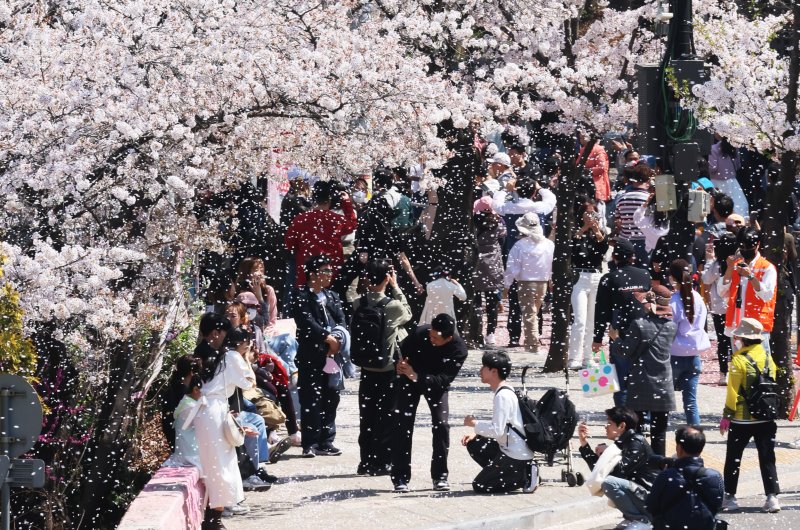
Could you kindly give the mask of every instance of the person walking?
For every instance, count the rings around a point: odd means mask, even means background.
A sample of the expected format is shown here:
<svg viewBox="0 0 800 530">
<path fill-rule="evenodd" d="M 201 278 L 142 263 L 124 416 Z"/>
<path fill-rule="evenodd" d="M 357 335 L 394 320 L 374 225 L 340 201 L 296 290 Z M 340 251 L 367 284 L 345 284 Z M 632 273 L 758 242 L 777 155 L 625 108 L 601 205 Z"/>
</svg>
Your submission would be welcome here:
<svg viewBox="0 0 800 530">
<path fill-rule="evenodd" d="M 699 410 L 697 404 L 697 388 L 702 370 L 701 353 L 712 346 L 705 328 L 707 317 L 707 310 L 702 296 L 693 289 L 690 266 L 685 260 L 675 260 L 670 264 L 669 275 L 674 291 L 670 300 L 670 307 L 677 330 L 671 349 L 672 374 L 676 389 L 682 390 L 683 404 L 687 424 L 697 426 L 700 422 Z"/>
<path fill-rule="evenodd" d="M 307 285 L 295 291 L 292 312 L 297 328 L 298 349 L 296 359 L 298 370 L 298 391 L 301 410 L 301 440 L 304 457 L 341 455 L 341 451 L 333 445 L 336 432 L 335 419 L 340 398 L 338 388 L 332 388 L 324 370 L 328 358 L 332 358 L 342 349 L 342 343 L 333 334 L 334 327 L 345 325 L 345 318 L 338 295 L 329 289 L 333 272 L 331 261 L 325 254 L 319 254 L 306 259 L 303 276 Z"/>
<path fill-rule="evenodd" d="M 635 297 L 643 306 L 646 312 L 644 317 L 633 320 L 627 329 L 624 338 L 611 342 L 610 349 L 612 355 L 626 358 L 631 366 L 630 375 L 628 381 L 626 406 L 637 412 L 640 430 L 649 415 L 651 443 L 654 453 L 664 457 L 666 450 L 666 436 L 669 412 L 676 409 L 671 361 L 671 347 L 677 331 L 677 325 L 669 319 L 672 315 L 669 305 L 671 292 L 663 286 L 658 286 L 649 292 L 635 293 Z"/>
<path fill-rule="evenodd" d="M 492 421 L 478 421 L 473 415 L 467 415 L 464 419 L 463 425 L 474 428 L 475 432 L 464 436 L 460 442 L 466 447 L 471 457 L 483 468 L 472 482 L 473 490 L 479 493 L 502 493 L 522 488 L 527 492 L 533 492 L 538 484 L 538 469 L 533 459 L 533 453 L 520 433 L 525 432 L 518 399 L 513 387 L 506 382 L 512 367 L 508 355 L 503 352 L 484 352 L 482 359 L 482 364 L 479 375 L 482 383 L 487 384 L 494 393 Z"/>
<path fill-rule="evenodd" d="M 539 337 L 537 315 L 546 295 L 547 285 L 551 277 L 554 248 L 554 243 L 544 237 L 539 217 L 536 213 L 527 213 L 516 221 L 516 227 L 522 237 L 510 251 L 504 278 L 504 286 L 507 291 L 515 281 L 519 284 L 518 292 L 524 328 L 526 350 L 535 353 L 539 348 Z"/>
<path fill-rule="evenodd" d="M 398 377 L 393 421 L 396 428 L 393 440 L 391 455 L 392 464 L 391 477 L 395 492 L 409 492 L 408 484 L 411 478 L 411 456 L 414 425 L 417 408 L 421 397 L 427 401 L 431 412 L 433 454 L 431 462 L 431 475 L 434 491 L 449 491 L 447 459 L 449 451 L 449 388 L 467 357 L 467 348 L 462 338 L 457 335 L 455 321 L 450 315 L 440 314 L 435 317 L 430 325 L 419 326 L 401 345 L 401 359 L 396 366 Z"/>
<path fill-rule="evenodd" d="M 351 327 L 352 337 L 351 354 L 360 348 L 364 350 L 371 348 L 382 352 L 385 358 L 384 365 L 377 367 L 362 365 L 358 397 L 359 405 L 359 436 L 360 460 L 356 474 L 377 476 L 389 474 L 391 467 L 391 420 L 394 398 L 395 363 L 399 358 L 399 344 L 408 334 L 402 326 L 412 319 L 411 308 L 397 282 L 396 274 L 390 260 L 374 260 L 367 265 L 368 292 L 354 301 L 354 315 Z M 378 325 L 382 325 L 382 329 L 377 330 L 364 324 L 367 320 L 366 308 L 378 308 Z M 385 294 L 387 288 L 391 288 L 391 298 Z M 372 331 L 370 338 L 361 335 Z M 382 337 L 384 345 L 376 344 Z"/>
<path fill-rule="evenodd" d="M 766 372 L 775 376 L 777 368 L 769 353 L 763 348 L 762 336 L 763 326 L 758 320 L 745 316 L 733 332 L 734 340 L 741 345 L 734 354 L 730 366 L 725 404 L 720 422 L 720 434 L 728 433 L 724 470 L 725 498 L 723 502 L 723 511 L 737 511 L 739 507 L 736 497 L 738 485 L 742 455 L 750 440 L 754 439 L 757 450 L 760 470 L 766 498 L 762 511 L 772 513 L 780 512 L 781 507 L 777 496 L 780 492 L 775 455 L 775 437 L 778 429 L 775 420 L 763 421 L 751 416 L 746 397 L 757 380 L 756 366 L 759 372 Z"/>
<path fill-rule="evenodd" d="M 602 273 L 602 266 L 609 244 L 607 235 L 601 228 L 600 217 L 596 210 L 595 202 L 585 196 L 577 213 L 583 224 L 572 240 L 572 271 L 579 276 L 573 287 L 571 298 L 573 321 L 570 328 L 569 343 L 569 368 L 577 370 L 587 365 L 593 337 L 596 295 Z"/>
</svg>

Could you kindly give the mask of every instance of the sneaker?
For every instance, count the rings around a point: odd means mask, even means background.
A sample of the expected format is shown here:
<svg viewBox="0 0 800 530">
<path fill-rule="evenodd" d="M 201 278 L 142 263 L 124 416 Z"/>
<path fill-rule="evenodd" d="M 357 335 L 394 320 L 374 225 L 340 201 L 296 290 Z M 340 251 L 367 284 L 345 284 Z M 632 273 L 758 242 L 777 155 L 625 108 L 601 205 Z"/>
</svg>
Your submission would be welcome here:
<svg viewBox="0 0 800 530">
<path fill-rule="evenodd" d="M 735 495 L 730 494 L 726 493 L 722 505 L 721 510 L 724 512 L 738 511 L 740 508 L 737 501 Z"/>
<path fill-rule="evenodd" d="M 534 461 L 531 461 L 529 465 L 530 466 L 529 470 L 526 470 L 526 475 L 530 474 L 526 478 L 526 482 L 523 488 L 523 493 L 531 493 L 535 492 L 539 485 L 539 478 L 538 467 Z"/>
<path fill-rule="evenodd" d="M 265 491 L 271 489 L 271 484 L 267 483 L 263 481 L 256 475 L 252 475 L 246 479 L 242 480 L 243 486 L 244 491 Z"/>
<path fill-rule="evenodd" d="M 433 480 L 433 490 L 436 491 L 449 491 L 450 487 L 448 481 L 445 479 L 440 479 L 436 480 Z"/>
<path fill-rule="evenodd" d="M 368 475 L 371 473 L 372 469 L 370 466 L 362 462 L 358 464 L 358 466 L 356 472 L 357 475 L 362 475 L 360 476 Z"/>
<path fill-rule="evenodd" d="M 517 341 L 510 341 L 507 347 L 510 348 L 517 348 L 521 347 L 521 344 Z"/>
<path fill-rule="evenodd" d="M 267 442 L 271 445 L 277 443 L 279 440 L 279 438 L 276 431 L 274 430 L 269 432 Z"/>
<path fill-rule="evenodd" d="M 717 384 L 719 386 L 727 386 L 727 382 L 728 378 L 727 373 L 720 373 L 720 375 Z"/>
<path fill-rule="evenodd" d="M 391 473 L 391 465 L 387 465 L 375 467 L 371 467 L 369 470 L 369 476 L 389 476 Z"/>
<path fill-rule="evenodd" d="M 627 525 L 626 530 L 652 530 L 652 525 L 647 521 L 634 520 Z"/>
<path fill-rule="evenodd" d="M 488 346 L 495 346 L 496 344 L 495 333 L 491 333 L 486 335 L 485 340 L 485 345 Z"/>
<path fill-rule="evenodd" d="M 301 442 L 301 433 L 298 431 L 288 437 L 290 438 L 292 447 L 301 447 L 302 443 Z"/>
<path fill-rule="evenodd" d="M 315 451 L 316 455 L 321 456 L 338 456 L 342 454 L 341 450 L 331 445 L 326 447 L 318 447 Z"/>
<path fill-rule="evenodd" d="M 237 504 L 237 505 L 225 507 L 222 513 L 222 517 L 227 518 L 232 517 L 236 515 L 244 515 L 249 513 L 250 509 L 247 505 L 241 504 Z"/>
<path fill-rule="evenodd" d="M 399 482 L 395 484 L 394 485 L 394 492 L 399 493 L 405 493 L 409 492 L 409 488 L 406 482 Z"/>
<path fill-rule="evenodd" d="M 796 449 L 800 449 L 800 438 L 786 444 L 790 447 L 788 448 Z"/>
<path fill-rule="evenodd" d="M 777 513 L 781 511 L 781 507 L 779 502 L 777 496 L 773 494 L 769 494 L 766 498 L 765 504 L 761 507 L 761 512 L 768 513 Z"/>
<path fill-rule="evenodd" d="M 281 455 L 287 451 L 292 445 L 291 439 L 289 437 L 285 437 L 273 445 L 269 447 L 269 460 L 271 463 L 275 463 L 279 460 Z"/>
<path fill-rule="evenodd" d="M 264 482 L 269 484 L 273 484 L 277 482 L 279 478 L 274 475 L 269 474 L 265 469 L 261 468 L 256 472 L 256 476 Z"/>
<path fill-rule="evenodd" d="M 583 362 L 579 360 L 575 359 L 577 360 L 573 360 L 569 361 L 568 368 L 571 370 L 580 370 L 583 366 Z"/>
<path fill-rule="evenodd" d="M 316 455 L 316 447 L 312 446 L 307 448 L 303 450 L 302 455 L 302 457 L 307 458 L 314 458 Z"/>
</svg>

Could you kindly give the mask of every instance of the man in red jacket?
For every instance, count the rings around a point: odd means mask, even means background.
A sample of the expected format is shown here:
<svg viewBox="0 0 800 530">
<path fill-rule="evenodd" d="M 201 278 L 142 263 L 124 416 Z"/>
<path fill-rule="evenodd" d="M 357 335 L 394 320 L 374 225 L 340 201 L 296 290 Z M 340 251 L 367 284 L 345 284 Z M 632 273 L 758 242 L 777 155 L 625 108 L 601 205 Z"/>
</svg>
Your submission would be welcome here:
<svg viewBox="0 0 800 530">
<path fill-rule="evenodd" d="M 345 191 L 341 193 L 340 202 L 343 215 L 332 211 L 335 192 L 331 181 L 318 181 L 314 186 L 312 197 L 315 204 L 313 209 L 299 214 L 292 220 L 285 237 L 285 243 L 288 250 L 294 254 L 297 272 L 295 287 L 306 285 L 305 271 L 303 265 L 309 256 L 324 254 L 330 257 L 334 278 L 344 261 L 344 256 L 341 238 L 356 230 L 358 223 L 351 199 Z"/>
</svg>

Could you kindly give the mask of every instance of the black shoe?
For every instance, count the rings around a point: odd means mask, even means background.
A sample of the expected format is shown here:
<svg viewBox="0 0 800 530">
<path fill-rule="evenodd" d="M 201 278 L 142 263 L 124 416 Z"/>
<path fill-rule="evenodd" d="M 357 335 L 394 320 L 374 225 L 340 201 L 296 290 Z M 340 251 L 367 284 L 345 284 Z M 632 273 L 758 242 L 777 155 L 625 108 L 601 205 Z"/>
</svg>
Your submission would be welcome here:
<svg viewBox="0 0 800 530">
<path fill-rule="evenodd" d="M 366 475 L 372 475 L 373 469 L 367 464 L 363 463 L 359 463 L 357 469 L 356 474 L 361 476 Z"/>
<path fill-rule="evenodd" d="M 226 530 L 226 528 L 222 522 L 222 512 L 208 508 L 206 508 L 205 515 L 204 519 L 201 526 L 201 530 Z"/>
<path fill-rule="evenodd" d="M 315 453 L 318 456 L 338 456 L 342 454 L 341 450 L 331 445 L 329 446 L 316 448 Z"/>
<path fill-rule="evenodd" d="M 272 447 L 270 452 L 269 459 L 271 463 L 275 463 L 279 460 L 280 456 L 288 450 L 291 446 L 291 439 L 288 437 L 284 437 Z"/>
<path fill-rule="evenodd" d="M 445 479 L 436 479 L 438 480 L 433 480 L 433 487 L 434 491 L 448 491 L 450 490 L 450 486 L 447 480 Z"/>
<path fill-rule="evenodd" d="M 274 475 L 269 474 L 264 468 L 260 468 L 256 474 L 262 481 L 266 483 L 273 484 L 277 482 L 279 478 Z"/>
<path fill-rule="evenodd" d="M 387 465 L 374 467 L 370 468 L 369 475 L 372 476 L 386 476 L 390 475 L 391 471 L 391 465 Z"/>
<path fill-rule="evenodd" d="M 394 492 L 399 493 L 407 493 L 409 492 L 409 488 L 407 483 L 403 482 L 399 482 L 394 484 Z"/>
<path fill-rule="evenodd" d="M 314 446 L 303 449 L 302 456 L 305 458 L 313 458 L 316 456 L 317 452 L 317 448 Z"/>
</svg>

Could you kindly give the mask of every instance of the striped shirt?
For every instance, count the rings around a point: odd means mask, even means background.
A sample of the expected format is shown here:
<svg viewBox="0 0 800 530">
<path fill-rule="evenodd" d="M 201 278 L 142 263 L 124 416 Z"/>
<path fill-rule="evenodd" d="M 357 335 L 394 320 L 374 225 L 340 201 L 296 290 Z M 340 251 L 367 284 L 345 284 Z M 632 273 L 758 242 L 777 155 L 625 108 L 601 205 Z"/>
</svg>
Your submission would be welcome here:
<svg viewBox="0 0 800 530">
<path fill-rule="evenodd" d="M 620 221 L 620 237 L 630 240 L 644 240 L 645 236 L 639 228 L 634 222 L 634 214 L 638 208 L 648 200 L 649 196 L 649 192 L 645 189 L 638 189 L 634 188 L 621 194 L 617 201 L 616 210 L 615 214 Z"/>
</svg>

